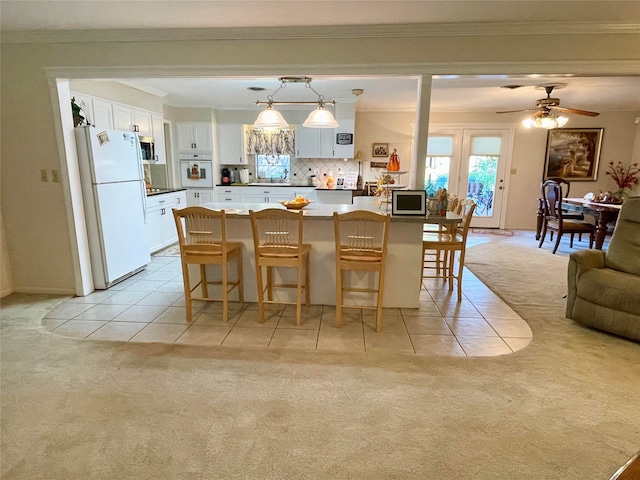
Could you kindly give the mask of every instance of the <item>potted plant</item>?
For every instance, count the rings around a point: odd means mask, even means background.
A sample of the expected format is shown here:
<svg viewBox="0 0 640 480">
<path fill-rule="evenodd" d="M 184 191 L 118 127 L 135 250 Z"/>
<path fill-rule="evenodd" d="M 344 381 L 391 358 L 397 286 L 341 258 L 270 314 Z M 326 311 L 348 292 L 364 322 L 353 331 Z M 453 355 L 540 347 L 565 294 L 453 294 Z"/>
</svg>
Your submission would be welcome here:
<svg viewBox="0 0 640 480">
<path fill-rule="evenodd" d="M 72 114 L 74 123 L 74 127 L 81 125 L 85 125 L 86 121 L 85 117 L 81 114 L 82 108 L 76 102 L 74 97 L 72 97 L 71 102 Z"/>
</svg>

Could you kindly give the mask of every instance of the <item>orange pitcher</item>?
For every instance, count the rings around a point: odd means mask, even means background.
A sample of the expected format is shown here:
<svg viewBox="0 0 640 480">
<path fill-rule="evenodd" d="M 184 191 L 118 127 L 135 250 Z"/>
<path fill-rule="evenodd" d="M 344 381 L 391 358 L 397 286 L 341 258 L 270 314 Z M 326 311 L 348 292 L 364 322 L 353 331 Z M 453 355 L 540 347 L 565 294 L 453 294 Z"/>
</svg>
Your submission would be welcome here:
<svg viewBox="0 0 640 480">
<path fill-rule="evenodd" d="M 399 171 L 400 169 L 400 165 L 399 160 L 396 149 L 394 149 L 392 154 L 390 156 L 389 161 L 387 165 L 387 170 L 390 171 Z"/>
</svg>

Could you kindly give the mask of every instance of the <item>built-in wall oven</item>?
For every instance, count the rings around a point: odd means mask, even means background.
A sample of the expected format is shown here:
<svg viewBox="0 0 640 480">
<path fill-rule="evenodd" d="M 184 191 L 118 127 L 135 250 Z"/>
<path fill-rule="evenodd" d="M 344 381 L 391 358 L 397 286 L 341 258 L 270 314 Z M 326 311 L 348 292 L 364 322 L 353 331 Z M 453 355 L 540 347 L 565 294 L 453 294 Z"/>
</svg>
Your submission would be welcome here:
<svg viewBox="0 0 640 480">
<path fill-rule="evenodd" d="M 180 154 L 180 166 L 182 187 L 187 188 L 213 188 L 212 160 L 211 155 L 205 154 Z"/>
</svg>

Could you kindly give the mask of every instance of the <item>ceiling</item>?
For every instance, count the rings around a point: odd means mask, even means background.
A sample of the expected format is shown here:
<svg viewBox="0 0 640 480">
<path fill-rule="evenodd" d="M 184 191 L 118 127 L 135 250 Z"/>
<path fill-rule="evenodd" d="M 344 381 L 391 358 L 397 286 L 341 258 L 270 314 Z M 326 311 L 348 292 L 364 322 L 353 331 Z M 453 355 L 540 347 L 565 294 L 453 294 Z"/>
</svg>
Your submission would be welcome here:
<svg viewBox="0 0 640 480">
<path fill-rule="evenodd" d="M 341 25 L 362 25 L 503 22 L 554 22 L 568 17 L 573 22 L 640 23 L 640 3 L 633 1 L 616 1 L 570 0 L 560 1 L 494 0 L 346 1 L 319 0 L 269 1 L 234 0 L 220 1 L 141 0 L 134 2 L 115 0 L 0 0 L 0 27 L 4 33 L 16 31 L 196 28 L 208 28 Z M 545 91 L 535 89 L 536 84 L 567 83 L 567 87 L 553 92 L 563 106 L 595 111 L 640 111 L 640 78 L 591 78 L 567 76 L 544 77 L 530 76 L 449 76 L 434 78 L 431 105 L 432 111 L 486 112 L 532 108 L 536 100 L 545 96 Z M 160 95 L 166 104 L 176 106 L 227 108 L 256 108 L 254 101 L 263 100 L 280 86 L 277 78 L 230 78 L 222 79 L 200 78 L 151 78 L 136 80 L 129 84 Z M 417 85 L 416 77 L 357 77 L 315 76 L 311 85 L 327 99 L 353 98 L 352 89 L 363 89 L 364 93 L 357 98 L 357 111 L 405 111 L 416 109 Z M 275 100 L 314 100 L 315 96 L 300 84 L 290 84 L 276 95 Z M 247 87 L 264 87 L 266 91 L 252 92 Z M 516 89 L 503 89 L 502 85 L 523 85 Z"/>
</svg>

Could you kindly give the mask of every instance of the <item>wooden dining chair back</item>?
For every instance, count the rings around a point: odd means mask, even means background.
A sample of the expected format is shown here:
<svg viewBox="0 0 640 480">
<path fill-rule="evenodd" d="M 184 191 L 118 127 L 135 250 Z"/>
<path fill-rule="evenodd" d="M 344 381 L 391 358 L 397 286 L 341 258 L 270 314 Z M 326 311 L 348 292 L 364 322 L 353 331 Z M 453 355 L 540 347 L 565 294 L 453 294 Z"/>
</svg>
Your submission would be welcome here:
<svg viewBox="0 0 640 480">
<path fill-rule="evenodd" d="M 561 188 L 562 198 L 566 198 L 569 197 L 571 182 L 565 179 L 558 177 L 549 177 L 546 181 L 552 181 L 558 184 Z M 584 220 L 584 214 L 580 212 L 571 212 L 567 210 L 563 209 L 563 218 L 565 219 Z"/>
<path fill-rule="evenodd" d="M 336 212 L 333 213 L 335 244 L 336 270 L 336 325 L 339 329 L 342 325 L 342 308 L 355 308 L 376 310 L 376 331 L 380 332 L 382 328 L 382 313 L 384 282 L 390 215 L 382 213 L 360 210 L 340 214 Z M 377 297 L 375 306 L 367 305 L 344 304 L 344 292 L 355 292 L 369 294 L 373 294 Z M 347 284 L 344 274 L 349 271 L 371 272 L 378 277 L 371 282 L 372 287 L 356 284 L 352 281 Z"/>
<path fill-rule="evenodd" d="M 249 210 L 253 236 L 255 257 L 259 312 L 259 320 L 261 324 L 265 322 L 264 304 L 296 304 L 296 325 L 301 326 L 301 306 L 303 289 L 305 296 L 305 305 L 310 305 L 310 282 L 309 259 L 311 248 L 310 244 L 303 243 L 303 212 L 272 208 L 258 211 Z M 296 268 L 296 283 L 274 283 L 274 268 Z M 274 288 L 285 289 L 296 289 L 296 302 L 274 299 Z M 266 268 L 266 282 L 262 272 Z M 268 297 L 265 301 L 265 291 Z"/>
<path fill-rule="evenodd" d="M 457 282 L 457 301 L 460 302 L 462 298 L 462 282 L 467 240 L 471 222 L 476 205 L 472 199 L 465 199 L 460 202 L 461 207 L 462 220 L 454 230 L 449 232 L 423 233 L 422 255 L 423 259 L 421 279 L 421 284 L 424 279 L 440 279 L 448 282 L 449 290 L 453 290 L 453 281 Z M 424 270 L 434 270 L 433 274 L 426 274 Z M 437 261 L 429 260 L 434 255 Z"/>
<path fill-rule="evenodd" d="M 574 235 L 584 233 L 589 234 L 589 248 L 592 248 L 594 239 L 595 225 L 586 221 L 570 218 L 566 218 L 561 206 L 563 197 L 562 190 L 562 186 L 554 180 L 548 180 L 543 183 L 541 188 L 542 198 L 543 218 L 542 231 L 539 246 L 540 249 L 544 242 L 546 235 L 548 229 L 551 233 L 550 238 L 553 242 L 553 232 L 557 233 L 556 241 L 554 245 L 553 252 L 555 254 L 559 246 L 561 238 L 564 233 L 570 233 L 570 247 L 573 248 Z"/>
<path fill-rule="evenodd" d="M 229 294 L 233 289 L 238 288 L 238 301 L 243 303 L 242 242 L 228 242 L 226 236 L 226 216 L 224 210 L 217 211 L 201 207 L 195 206 L 182 209 L 172 209 L 178 235 L 185 297 L 186 319 L 189 323 L 192 319 L 192 300 L 210 301 L 222 301 L 222 316 L 224 322 L 228 320 L 228 300 Z M 221 265 L 221 280 L 208 280 L 206 265 Z M 192 288 L 189 272 L 189 265 L 200 265 L 200 280 Z M 230 281 L 228 274 L 228 263 L 233 260 L 236 262 L 236 281 Z M 221 285 L 221 293 L 220 297 L 209 297 L 208 285 Z M 200 286 L 202 295 L 198 297 L 192 294 Z"/>
</svg>

